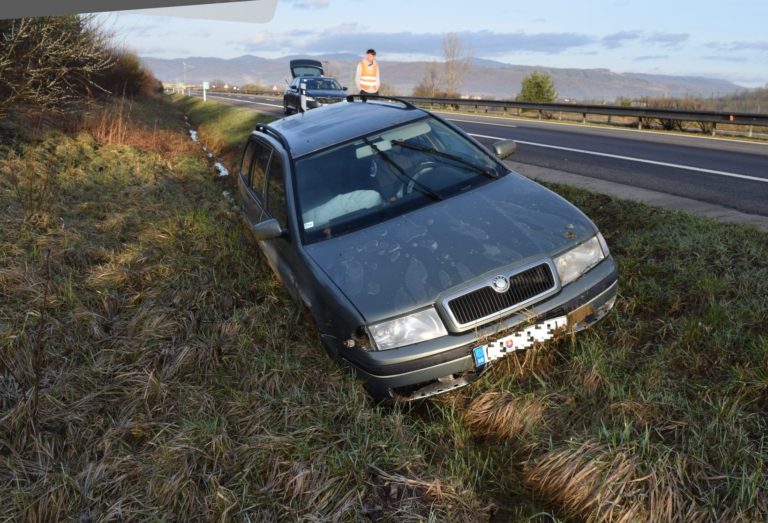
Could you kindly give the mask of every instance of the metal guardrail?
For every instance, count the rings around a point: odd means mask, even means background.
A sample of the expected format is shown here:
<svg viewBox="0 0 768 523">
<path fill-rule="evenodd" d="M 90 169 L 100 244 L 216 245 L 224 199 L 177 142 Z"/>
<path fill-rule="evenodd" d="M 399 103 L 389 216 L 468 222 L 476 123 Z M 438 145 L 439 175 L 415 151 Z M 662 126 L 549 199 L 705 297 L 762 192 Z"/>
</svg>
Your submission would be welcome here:
<svg viewBox="0 0 768 523">
<path fill-rule="evenodd" d="M 768 114 L 667 109 L 659 108 L 647 108 L 601 105 L 520 102 L 516 101 L 484 100 L 456 99 L 413 97 L 399 97 L 415 104 L 446 105 L 458 108 L 469 106 L 478 110 L 482 107 L 489 108 L 499 108 L 506 112 L 515 108 L 518 112 L 525 111 L 537 111 L 540 118 L 543 113 L 572 113 L 581 115 L 582 119 L 586 124 L 587 115 L 595 115 L 637 118 L 637 128 L 642 128 L 643 122 L 654 119 L 661 120 L 696 122 L 703 122 L 712 124 L 712 135 L 717 134 L 717 123 L 744 126 L 749 127 L 749 133 L 751 137 L 753 126 L 762 127 L 768 127 Z"/>
<path fill-rule="evenodd" d="M 561 113 L 579 114 L 585 124 L 589 115 L 598 115 L 612 117 L 637 118 L 637 128 L 642 129 L 644 122 L 651 120 L 661 120 L 710 123 L 712 127 L 712 135 L 717 134 L 717 124 L 728 124 L 748 127 L 749 136 L 752 136 L 752 127 L 768 127 L 768 114 L 735 112 L 728 112 L 631 107 L 606 105 L 555 103 L 542 103 L 496 100 L 439 98 L 399 96 L 399 98 L 417 105 L 437 105 L 455 108 L 470 107 L 477 111 L 483 108 L 500 109 L 505 112 L 516 109 L 519 115 L 522 111 L 537 111 L 540 119 L 544 114 Z M 275 92 L 239 91 L 243 94 L 268 95 L 274 96 Z"/>
</svg>

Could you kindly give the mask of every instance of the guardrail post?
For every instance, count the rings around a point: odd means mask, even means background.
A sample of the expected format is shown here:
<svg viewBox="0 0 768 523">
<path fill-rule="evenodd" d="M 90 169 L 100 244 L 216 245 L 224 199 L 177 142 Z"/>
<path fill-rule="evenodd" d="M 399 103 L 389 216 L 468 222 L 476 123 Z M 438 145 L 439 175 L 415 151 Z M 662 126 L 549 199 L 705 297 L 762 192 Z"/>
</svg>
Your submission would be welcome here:
<svg viewBox="0 0 768 523">
<path fill-rule="evenodd" d="M 542 110 L 540 109 L 538 109 L 538 119 L 541 120 L 542 118 Z"/>
<path fill-rule="evenodd" d="M 637 126 L 638 130 L 642 130 L 642 118 L 640 117 L 638 117 L 638 122 Z"/>
<path fill-rule="evenodd" d="M 753 127 L 751 124 L 748 129 L 748 137 L 751 138 L 753 137 Z"/>
<path fill-rule="evenodd" d="M 717 122 L 713 122 L 712 129 L 712 135 L 713 137 L 716 136 L 717 128 Z"/>
<path fill-rule="evenodd" d="M 563 118 L 563 113 L 561 110 L 559 113 L 559 118 L 558 118 L 561 122 Z"/>
<path fill-rule="evenodd" d="M 586 124 L 587 122 L 587 113 L 582 113 L 582 124 Z"/>
</svg>

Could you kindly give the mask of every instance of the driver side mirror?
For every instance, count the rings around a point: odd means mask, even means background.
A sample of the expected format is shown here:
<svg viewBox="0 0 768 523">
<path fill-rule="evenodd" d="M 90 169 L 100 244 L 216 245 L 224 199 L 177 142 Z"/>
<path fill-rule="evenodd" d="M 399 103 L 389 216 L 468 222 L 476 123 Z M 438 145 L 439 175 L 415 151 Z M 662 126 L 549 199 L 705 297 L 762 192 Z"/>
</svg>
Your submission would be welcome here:
<svg viewBox="0 0 768 523">
<path fill-rule="evenodd" d="M 495 154 L 499 159 L 503 160 L 515 153 L 516 149 L 516 143 L 512 140 L 501 140 L 493 144 L 493 150 Z"/>
<path fill-rule="evenodd" d="M 342 90 L 347 91 L 348 89 L 348 87 L 347 86 L 343 86 L 342 89 Z"/>
<path fill-rule="evenodd" d="M 282 237 L 284 235 L 284 231 L 282 227 L 276 219 L 270 218 L 252 226 L 252 232 L 255 239 L 259 241 L 270 240 Z"/>
</svg>

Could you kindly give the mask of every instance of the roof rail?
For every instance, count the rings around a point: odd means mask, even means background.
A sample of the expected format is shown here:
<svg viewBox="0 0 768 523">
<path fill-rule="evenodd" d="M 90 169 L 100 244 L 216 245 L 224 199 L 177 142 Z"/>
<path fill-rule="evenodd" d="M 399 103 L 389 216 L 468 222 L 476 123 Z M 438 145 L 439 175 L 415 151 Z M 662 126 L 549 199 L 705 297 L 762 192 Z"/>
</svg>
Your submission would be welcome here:
<svg viewBox="0 0 768 523">
<path fill-rule="evenodd" d="M 290 147 L 287 141 L 283 135 L 276 130 L 268 126 L 269 125 L 258 123 L 253 131 L 258 131 L 273 137 L 287 150 L 285 151 L 290 151 Z"/>
<path fill-rule="evenodd" d="M 382 95 L 360 94 L 351 94 L 346 97 L 346 102 L 352 102 L 356 99 L 359 99 L 363 102 L 367 102 L 368 100 L 375 101 L 379 100 L 388 101 L 393 101 L 402 104 L 405 108 L 412 109 L 417 109 L 419 108 L 407 101 L 397 97 Z"/>
</svg>

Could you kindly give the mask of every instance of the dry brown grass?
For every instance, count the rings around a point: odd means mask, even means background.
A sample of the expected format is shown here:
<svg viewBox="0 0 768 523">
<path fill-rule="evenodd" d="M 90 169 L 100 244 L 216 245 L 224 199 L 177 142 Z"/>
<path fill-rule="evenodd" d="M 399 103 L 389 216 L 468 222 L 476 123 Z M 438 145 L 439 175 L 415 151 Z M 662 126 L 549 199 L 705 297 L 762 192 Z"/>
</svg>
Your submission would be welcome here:
<svg viewBox="0 0 768 523">
<path fill-rule="evenodd" d="M 655 521 L 706 521 L 710 517 L 705 511 L 692 505 L 687 488 L 689 482 L 686 459 L 679 456 L 670 455 L 667 459 L 650 464 L 637 454 L 637 449 L 627 445 L 615 447 L 589 440 L 579 444 L 575 442 L 566 444 L 541 456 L 527 467 L 524 474 L 524 480 L 538 495 L 562 506 L 569 515 L 591 521 L 614 522 Z"/>
<path fill-rule="evenodd" d="M 171 129 L 165 128 L 163 117 L 155 117 L 153 122 L 135 122 L 132 114 L 135 106 L 140 103 L 124 98 L 114 100 L 110 99 L 104 102 L 93 103 L 84 111 L 79 127 L 80 131 L 88 133 L 101 145 L 124 145 L 150 151 L 156 151 L 165 155 L 176 156 L 194 153 L 195 145 L 178 129 Z"/>
<path fill-rule="evenodd" d="M 365 500 L 363 514 L 372 520 L 387 519 L 400 522 L 423 522 L 428 515 L 424 511 L 424 503 L 437 507 L 450 507 L 451 511 L 433 515 L 433 520 L 440 521 L 450 518 L 456 521 L 487 521 L 493 506 L 479 507 L 470 501 L 476 496 L 472 491 L 457 489 L 455 485 L 442 482 L 438 479 L 427 480 L 415 477 L 394 473 L 387 473 L 372 465 L 371 470 L 372 476 L 369 482 L 374 488 L 375 494 Z"/>
<path fill-rule="evenodd" d="M 506 392 L 486 392 L 473 399 L 464 413 L 464 419 L 469 425 L 473 433 L 479 436 L 514 440 L 524 437 L 532 431 L 542 428 L 545 422 L 545 414 L 548 408 L 549 398 L 545 397 L 521 396 Z"/>
</svg>

